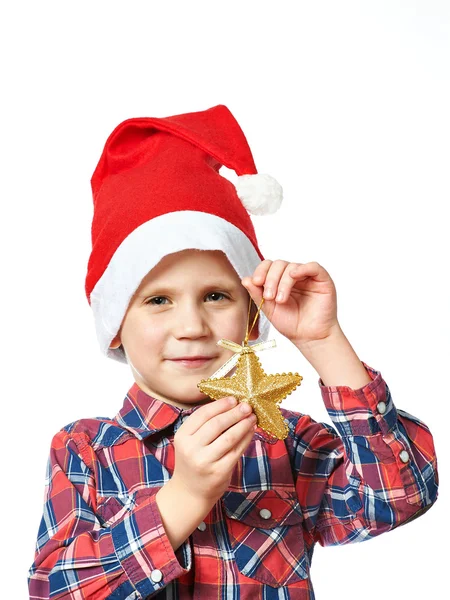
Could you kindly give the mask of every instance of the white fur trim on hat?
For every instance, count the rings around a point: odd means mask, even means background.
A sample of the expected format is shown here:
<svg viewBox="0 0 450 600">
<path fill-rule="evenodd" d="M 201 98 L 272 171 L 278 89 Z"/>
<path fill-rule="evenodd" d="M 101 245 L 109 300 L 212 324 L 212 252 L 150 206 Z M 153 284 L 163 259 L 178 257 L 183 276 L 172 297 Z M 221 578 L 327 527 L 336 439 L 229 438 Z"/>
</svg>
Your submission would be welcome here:
<svg viewBox="0 0 450 600">
<path fill-rule="evenodd" d="M 229 222 L 212 214 L 196 211 L 178 211 L 164 214 L 154 218 L 138 227 L 120 244 L 103 274 L 92 291 L 90 298 L 98 340 L 103 354 L 120 362 L 127 363 L 126 357 L 120 348 L 110 349 L 109 346 L 119 330 L 131 299 L 145 276 L 165 255 L 191 248 L 203 250 L 222 250 L 241 279 L 252 275 L 261 260 L 252 243 L 241 230 Z M 271 324 L 260 310 L 259 333 L 258 342 L 267 340 Z"/>
<path fill-rule="evenodd" d="M 280 207 L 283 199 L 283 191 L 282 187 L 276 179 L 267 174 L 245 174 L 238 177 L 235 185 L 238 196 L 242 203 L 249 213 L 256 215 L 267 215 L 275 213 Z"/>
</svg>

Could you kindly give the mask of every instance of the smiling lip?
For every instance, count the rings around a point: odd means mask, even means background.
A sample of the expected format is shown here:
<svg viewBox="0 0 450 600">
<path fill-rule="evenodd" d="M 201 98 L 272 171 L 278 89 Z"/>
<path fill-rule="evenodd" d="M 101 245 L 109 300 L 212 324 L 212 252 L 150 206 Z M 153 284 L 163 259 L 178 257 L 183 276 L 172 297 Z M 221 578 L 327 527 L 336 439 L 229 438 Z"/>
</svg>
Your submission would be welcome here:
<svg viewBox="0 0 450 600">
<path fill-rule="evenodd" d="M 168 359 L 173 362 L 177 363 L 186 367 L 193 368 L 202 366 L 207 363 L 215 357 L 201 356 L 197 356 L 193 357 L 183 357 L 176 359 Z"/>
</svg>

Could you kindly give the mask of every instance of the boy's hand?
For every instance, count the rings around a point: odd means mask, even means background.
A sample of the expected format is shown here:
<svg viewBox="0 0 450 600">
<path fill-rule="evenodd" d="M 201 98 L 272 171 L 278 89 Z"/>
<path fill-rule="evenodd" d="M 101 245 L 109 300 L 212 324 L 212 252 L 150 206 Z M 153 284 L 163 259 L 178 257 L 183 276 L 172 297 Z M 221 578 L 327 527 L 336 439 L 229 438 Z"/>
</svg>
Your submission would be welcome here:
<svg viewBox="0 0 450 600">
<path fill-rule="evenodd" d="M 242 278 L 242 283 L 258 307 L 264 295 L 264 303 L 262 309 L 267 318 L 280 333 L 289 339 L 298 347 L 313 341 L 322 340 L 341 330 L 337 318 L 337 302 L 335 285 L 327 271 L 318 262 L 300 263 L 291 263 L 281 260 L 264 260 L 258 266 L 251 277 Z M 284 297 L 278 299 L 280 292 Z"/>
<path fill-rule="evenodd" d="M 236 405 L 236 400 L 232 398 L 234 404 L 230 404 L 230 396 L 207 404 L 194 411 L 174 435 L 175 465 L 172 481 L 200 501 L 216 502 L 228 488 L 235 465 L 251 441 L 255 432 L 254 426 L 256 419 L 249 404 L 245 402 Z"/>
</svg>

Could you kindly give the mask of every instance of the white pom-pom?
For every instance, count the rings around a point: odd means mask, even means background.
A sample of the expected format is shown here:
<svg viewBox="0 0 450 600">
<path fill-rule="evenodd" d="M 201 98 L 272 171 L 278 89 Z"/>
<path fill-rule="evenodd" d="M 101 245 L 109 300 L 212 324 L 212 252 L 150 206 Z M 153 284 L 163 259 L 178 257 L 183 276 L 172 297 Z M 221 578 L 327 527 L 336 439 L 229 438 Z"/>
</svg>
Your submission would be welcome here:
<svg viewBox="0 0 450 600">
<path fill-rule="evenodd" d="M 238 196 L 242 203 L 249 213 L 256 215 L 266 215 L 275 213 L 280 208 L 283 197 L 283 191 L 281 186 L 276 179 L 267 174 L 245 174 L 238 177 L 235 185 Z"/>
</svg>

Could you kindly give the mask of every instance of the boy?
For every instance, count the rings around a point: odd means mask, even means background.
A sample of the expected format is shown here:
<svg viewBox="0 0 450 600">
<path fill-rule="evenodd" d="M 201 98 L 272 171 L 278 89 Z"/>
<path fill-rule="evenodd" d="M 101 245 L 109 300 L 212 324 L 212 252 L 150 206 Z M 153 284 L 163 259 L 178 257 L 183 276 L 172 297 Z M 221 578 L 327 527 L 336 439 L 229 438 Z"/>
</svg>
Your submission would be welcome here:
<svg viewBox="0 0 450 600">
<path fill-rule="evenodd" d="M 93 245 L 86 280 L 86 293 L 94 314 L 97 335 L 103 354 L 131 366 L 134 381 L 116 418 L 81 419 L 62 428 L 51 441 L 44 510 L 28 580 L 30 598 L 116 599 L 161 598 L 315 599 L 310 571 L 314 544 L 331 545 L 364 541 L 410 521 L 428 510 L 437 499 L 438 471 L 432 436 L 424 422 L 395 407 L 382 375 L 358 359 L 338 323 L 335 285 L 322 265 L 263 259 L 249 214 L 272 214 L 281 203 L 281 186 L 269 176 L 258 175 L 245 136 L 229 110 L 222 104 L 204 111 L 164 118 L 129 119 L 120 124 L 109 137 L 92 178 L 94 200 Z M 249 402 L 226 398 L 214 401 L 198 390 L 198 381 L 211 377 L 233 354 L 216 343 L 224 337 L 241 345 L 248 324 L 258 316 L 249 340 L 266 341 L 270 323 L 293 342 L 319 373 L 322 397 L 336 429 L 304 414 L 280 408 L 289 430 L 287 439 L 276 439 L 258 426 Z M 236 186 L 218 174 L 223 164 L 239 174 Z M 265 311 L 255 311 L 265 297 Z"/>
</svg>

